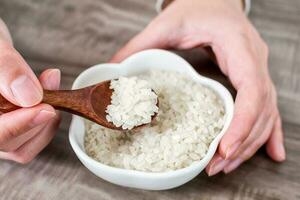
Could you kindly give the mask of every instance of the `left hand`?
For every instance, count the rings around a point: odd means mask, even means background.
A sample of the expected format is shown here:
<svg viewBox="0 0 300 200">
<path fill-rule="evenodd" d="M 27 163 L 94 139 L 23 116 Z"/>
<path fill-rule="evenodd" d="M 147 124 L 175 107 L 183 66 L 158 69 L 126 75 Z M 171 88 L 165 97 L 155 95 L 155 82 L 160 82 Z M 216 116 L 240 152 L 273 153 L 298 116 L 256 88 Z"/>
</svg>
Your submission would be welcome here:
<svg viewBox="0 0 300 200">
<path fill-rule="evenodd" d="M 168 7 L 156 18 L 139 34 L 135 37 L 112 58 L 111 62 L 119 62 L 134 53 L 145 49 L 158 48 L 188 49 L 198 47 L 210 46 L 216 56 L 217 61 L 223 73 L 228 76 L 231 82 L 237 91 L 237 96 L 235 102 L 235 108 L 233 120 L 230 126 L 220 143 L 218 151 L 207 167 L 206 170 L 209 175 L 214 175 L 221 171 L 228 173 L 234 170 L 242 163 L 250 158 L 262 145 L 266 143 L 267 151 L 270 157 L 276 161 L 283 161 L 285 158 L 285 151 L 283 143 L 283 133 L 281 127 L 281 121 L 277 106 L 277 100 L 275 88 L 271 80 L 268 70 L 268 50 L 267 46 L 245 15 L 242 10 L 241 0 L 176 0 Z"/>
<path fill-rule="evenodd" d="M 54 136 L 57 130 L 60 120 L 60 113 L 56 110 L 56 115 L 51 119 L 38 125 L 31 129 L 23 133 L 19 123 L 19 127 L 13 126 L 6 126 L 10 128 L 10 134 L 14 136 L 9 141 L 3 140 L 4 135 L 1 135 L 0 155 L 0 159 L 11 160 L 22 164 L 26 164 L 32 161 L 50 142 Z M 58 90 L 60 83 L 60 71 L 57 69 L 47 69 L 40 75 L 39 80 L 41 85 L 44 89 L 51 90 Z M 20 120 L 20 112 L 17 117 L 14 113 L 22 111 L 20 109 L 19 110 L 4 114 L 0 119 L 4 121 L 1 123 L 9 123 L 13 120 L 16 126 L 16 122 L 21 123 L 19 122 L 30 124 L 32 116 L 27 115 L 22 117 Z M 38 107 L 45 107 L 47 106 L 54 110 L 50 105 L 42 104 L 29 108 L 20 108 L 22 109 L 26 109 L 28 110 L 23 110 L 23 114 L 27 114 L 29 113 L 28 109 L 34 110 Z M 22 132 L 20 133 L 16 134 L 15 131 Z"/>
</svg>

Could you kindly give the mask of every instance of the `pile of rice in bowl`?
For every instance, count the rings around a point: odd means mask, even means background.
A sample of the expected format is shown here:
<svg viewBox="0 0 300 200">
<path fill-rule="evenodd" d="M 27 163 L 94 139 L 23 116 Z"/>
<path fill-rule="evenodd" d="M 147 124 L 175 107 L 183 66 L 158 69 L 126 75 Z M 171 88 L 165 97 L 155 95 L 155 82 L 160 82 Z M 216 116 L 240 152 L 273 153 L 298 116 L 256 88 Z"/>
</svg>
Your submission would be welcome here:
<svg viewBox="0 0 300 200">
<path fill-rule="evenodd" d="M 186 167 L 202 159 L 205 155 L 213 139 L 219 134 L 223 127 L 225 118 L 225 110 L 223 102 L 217 94 L 209 88 L 196 82 L 185 76 L 177 72 L 154 70 L 138 76 L 138 78 L 147 81 L 158 96 L 159 102 L 159 108 L 157 116 L 151 123 L 145 127 L 138 130 L 130 130 L 125 132 L 108 129 L 86 120 L 86 132 L 84 140 L 85 149 L 87 154 L 94 159 L 104 164 L 115 167 L 148 172 L 163 172 L 170 171 Z"/>
</svg>

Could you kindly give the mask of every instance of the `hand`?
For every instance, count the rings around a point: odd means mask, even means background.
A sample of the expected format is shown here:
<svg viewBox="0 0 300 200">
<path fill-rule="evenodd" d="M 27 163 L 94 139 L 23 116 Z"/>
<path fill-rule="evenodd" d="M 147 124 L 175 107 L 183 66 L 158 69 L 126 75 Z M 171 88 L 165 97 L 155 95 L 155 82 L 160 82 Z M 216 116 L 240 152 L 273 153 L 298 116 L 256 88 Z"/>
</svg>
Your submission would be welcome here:
<svg viewBox="0 0 300 200">
<path fill-rule="evenodd" d="M 156 48 L 186 49 L 210 46 L 215 54 L 218 63 L 223 73 L 228 76 L 233 85 L 237 91 L 234 115 L 231 125 L 221 141 L 217 152 L 212 160 L 207 167 L 206 170 L 209 175 L 214 175 L 221 171 L 228 173 L 235 169 L 242 163 L 252 157 L 257 150 L 266 142 L 267 152 L 272 159 L 276 161 L 283 161 L 285 158 L 285 151 L 283 143 L 283 134 L 281 126 L 281 121 L 277 106 L 277 102 L 276 92 L 268 71 L 268 48 L 255 29 L 245 16 L 242 10 L 242 5 L 240 0 L 214 0 L 210 1 L 202 0 L 176 0 L 168 7 L 156 18 L 139 34 L 130 41 L 112 58 L 111 62 L 119 62 L 128 56 L 134 53 L 145 49 Z"/>
<path fill-rule="evenodd" d="M 60 71 L 56 69 L 52 69 L 44 71 L 38 80 L 30 68 L 21 56 L 13 47 L 10 41 L 5 39 L 1 33 L 1 25 L 0 27 L 0 94 L 11 102 L 21 107 L 23 107 L 15 111 L 0 115 L 0 159 L 12 160 L 21 163 L 27 163 L 33 159 L 50 141 L 53 137 L 59 121 L 59 113 L 54 110 L 50 105 L 40 104 L 43 94 L 42 87 L 51 90 L 59 89 L 60 79 Z"/>
</svg>

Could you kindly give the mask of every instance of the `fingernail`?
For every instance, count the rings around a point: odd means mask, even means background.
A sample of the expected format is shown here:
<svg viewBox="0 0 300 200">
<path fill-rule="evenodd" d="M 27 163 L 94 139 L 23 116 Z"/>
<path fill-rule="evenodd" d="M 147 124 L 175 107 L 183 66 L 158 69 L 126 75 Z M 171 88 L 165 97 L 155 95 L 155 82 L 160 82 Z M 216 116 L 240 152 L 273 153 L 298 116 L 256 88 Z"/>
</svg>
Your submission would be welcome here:
<svg viewBox="0 0 300 200">
<path fill-rule="evenodd" d="M 217 163 L 211 166 L 208 172 L 208 175 L 211 176 L 215 175 L 224 169 L 224 167 L 228 164 L 229 160 L 226 160 L 220 159 Z"/>
<path fill-rule="evenodd" d="M 38 87 L 33 82 L 29 77 L 25 75 L 21 75 L 12 82 L 10 88 L 11 86 L 11 90 L 17 102 L 22 106 L 27 107 L 32 106 L 36 104 L 40 101 L 42 100 L 42 93 Z"/>
<path fill-rule="evenodd" d="M 229 173 L 235 169 L 241 164 L 243 160 L 239 158 L 238 158 L 234 160 L 229 163 L 224 169 L 225 170 L 223 170 L 225 174 Z"/>
<path fill-rule="evenodd" d="M 278 152 L 279 158 L 281 161 L 282 161 L 286 159 L 286 155 L 284 146 L 281 142 L 279 145 L 279 150 L 278 148 L 279 154 Z"/>
<path fill-rule="evenodd" d="M 45 110 L 41 110 L 38 114 L 33 120 L 31 126 L 32 124 L 32 127 L 39 125 L 48 121 L 53 118 L 56 114 L 56 113 L 51 111 Z"/>
<path fill-rule="evenodd" d="M 49 73 L 47 83 L 45 84 L 47 84 L 45 89 L 51 90 L 55 90 L 59 89 L 60 83 L 60 81 L 61 73 L 59 69 L 52 69 Z"/>
<path fill-rule="evenodd" d="M 237 141 L 239 142 L 237 142 L 230 146 L 226 152 L 225 160 L 227 160 L 234 155 L 234 154 L 237 150 L 241 144 L 241 142 Z"/>
</svg>

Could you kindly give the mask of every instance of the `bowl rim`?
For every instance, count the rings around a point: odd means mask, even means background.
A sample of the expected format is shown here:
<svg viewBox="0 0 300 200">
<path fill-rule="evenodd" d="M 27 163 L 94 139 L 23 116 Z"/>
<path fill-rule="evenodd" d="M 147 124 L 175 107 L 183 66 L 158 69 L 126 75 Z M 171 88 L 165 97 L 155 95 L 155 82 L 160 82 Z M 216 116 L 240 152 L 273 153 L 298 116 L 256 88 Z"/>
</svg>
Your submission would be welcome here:
<svg viewBox="0 0 300 200">
<path fill-rule="evenodd" d="M 186 63 L 185 67 L 189 70 L 190 75 L 194 81 L 195 78 L 199 80 L 196 82 L 206 82 L 202 83 L 209 87 L 217 93 L 222 100 L 224 104 L 226 117 L 223 128 L 217 136 L 213 140 L 210 144 L 207 151 L 205 156 L 201 160 L 197 161 L 186 167 L 179 169 L 169 171 L 159 172 L 153 172 L 139 171 L 137 170 L 120 168 L 107 165 L 95 160 L 87 155 L 81 148 L 78 143 L 75 136 L 75 132 L 77 132 L 72 129 L 75 127 L 74 123 L 82 122 L 85 132 L 85 126 L 84 119 L 76 115 L 72 115 L 72 120 L 70 124 L 69 133 L 69 140 L 72 148 L 76 155 L 82 163 L 86 162 L 95 167 L 102 170 L 111 172 L 117 174 L 136 176 L 147 178 L 165 178 L 177 176 L 183 174 L 189 173 L 191 171 L 199 170 L 199 173 L 204 168 L 203 165 L 204 164 L 211 159 L 216 150 L 218 146 L 219 142 L 225 133 L 229 126 L 233 116 L 234 104 L 233 99 L 229 91 L 219 82 L 207 77 L 201 75 L 186 61 L 181 57 L 174 53 L 169 51 L 158 49 L 149 49 L 134 54 L 129 57 L 122 62 L 117 64 L 109 63 L 97 64 L 90 67 L 86 69 L 81 73 L 77 77 L 73 83 L 72 89 L 77 88 L 79 83 L 83 77 L 98 69 L 104 67 L 102 66 L 117 68 L 123 64 L 129 62 L 139 56 L 151 53 L 168 54 L 175 56 L 182 62 Z"/>
</svg>

